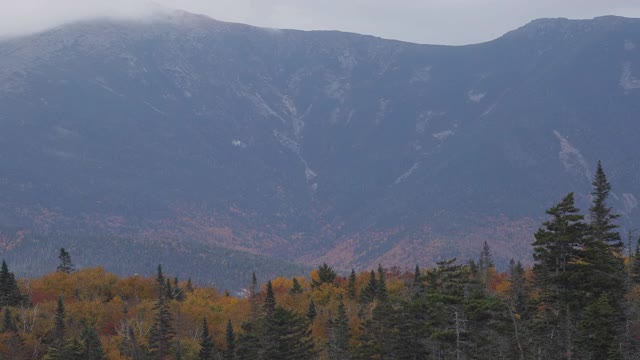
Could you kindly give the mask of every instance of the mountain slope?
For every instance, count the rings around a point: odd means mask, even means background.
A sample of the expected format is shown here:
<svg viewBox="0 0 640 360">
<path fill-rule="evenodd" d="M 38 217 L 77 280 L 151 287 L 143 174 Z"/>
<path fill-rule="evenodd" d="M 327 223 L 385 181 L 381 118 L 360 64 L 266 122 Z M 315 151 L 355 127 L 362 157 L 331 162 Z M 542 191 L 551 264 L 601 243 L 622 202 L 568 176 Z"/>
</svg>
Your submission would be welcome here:
<svg viewBox="0 0 640 360">
<path fill-rule="evenodd" d="M 578 191 L 583 207 L 588 199 L 590 176 L 597 160 L 602 159 L 615 188 L 615 205 L 629 223 L 637 218 L 637 201 L 640 191 L 636 117 L 640 112 L 640 20 L 610 17 L 581 21 L 550 19 L 536 21 L 489 43 L 458 47 L 418 45 L 353 34 L 264 29 L 222 22 L 182 12 L 176 12 L 144 22 L 95 21 L 64 26 L 41 34 L 0 42 L 0 164 L 0 223 L 39 232 L 60 231 L 108 234 L 146 240 L 169 237 L 310 263 L 326 260 L 343 269 L 388 264 L 423 264 L 451 256 L 474 257 L 485 239 L 493 246 L 500 263 L 513 256 L 528 261 L 531 234 L 549 206 L 570 190 Z"/>
</svg>

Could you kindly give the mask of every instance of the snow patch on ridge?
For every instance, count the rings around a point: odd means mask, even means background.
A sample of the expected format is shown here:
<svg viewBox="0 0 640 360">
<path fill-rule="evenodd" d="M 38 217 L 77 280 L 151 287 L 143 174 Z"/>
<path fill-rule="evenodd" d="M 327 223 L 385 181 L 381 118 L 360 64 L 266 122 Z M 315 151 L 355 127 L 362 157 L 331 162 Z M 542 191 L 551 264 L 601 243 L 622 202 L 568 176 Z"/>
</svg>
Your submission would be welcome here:
<svg viewBox="0 0 640 360">
<path fill-rule="evenodd" d="M 484 92 L 477 92 L 473 90 L 470 90 L 467 94 L 468 99 L 473 102 L 478 103 L 486 96 L 486 93 Z"/>
<path fill-rule="evenodd" d="M 624 62 L 622 72 L 620 80 L 620 86 L 627 91 L 628 91 L 640 88 L 640 79 L 633 76 L 631 68 L 631 62 Z"/>
<path fill-rule="evenodd" d="M 419 162 L 416 162 L 411 168 L 400 176 L 395 180 L 394 184 L 397 185 L 404 181 L 409 177 L 417 170 L 419 166 Z"/>
<path fill-rule="evenodd" d="M 447 139 L 449 137 L 455 134 L 456 133 L 450 130 L 446 130 L 436 133 L 435 132 L 432 136 L 438 140 L 443 141 Z"/>
<path fill-rule="evenodd" d="M 577 148 L 576 148 L 570 143 L 566 137 L 556 130 L 554 130 L 553 133 L 560 143 L 559 159 L 566 171 L 578 175 L 584 175 L 589 180 L 592 178 L 589 170 L 587 161 Z"/>
</svg>

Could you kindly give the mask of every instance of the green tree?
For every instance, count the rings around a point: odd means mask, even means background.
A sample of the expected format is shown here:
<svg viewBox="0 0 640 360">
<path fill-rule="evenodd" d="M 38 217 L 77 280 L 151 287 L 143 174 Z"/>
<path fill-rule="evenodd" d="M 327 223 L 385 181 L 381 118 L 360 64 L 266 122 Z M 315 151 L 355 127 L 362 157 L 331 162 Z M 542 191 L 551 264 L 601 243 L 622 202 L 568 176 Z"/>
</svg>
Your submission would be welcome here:
<svg viewBox="0 0 640 360">
<path fill-rule="evenodd" d="M 8 267 L 4 259 L 0 268 L 0 307 L 7 306 L 19 306 L 25 301 L 24 297 L 21 293 L 14 275 L 13 273 L 9 271 Z"/>
<path fill-rule="evenodd" d="M 225 360 L 235 360 L 236 339 L 232 322 L 231 320 L 228 320 L 226 330 L 226 342 L 227 346 L 225 350 L 223 355 Z"/>
<path fill-rule="evenodd" d="M 83 331 L 82 329 L 81 340 L 83 345 L 82 360 L 107 360 L 104 352 L 102 346 L 100 339 L 94 327 L 85 322 L 83 325 Z"/>
<path fill-rule="evenodd" d="M 570 354 L 574 352 L 575 328 L 577 313 L 582 306 L 584 297 L 579 293 L 584 279 L 585 270 L 589 265 L 582 260 L 581 250 L 584 246 L 587 227 L 583 221 L 584 217 L 575 206 L 573 193 L 569 193 L 561 202 L 546 212 L 552 218 L 544 223 L 545 228 L 540 229 L 535 233 L 534 252 L 534 272 L 537 286 L 540 291 L 537 319 L 538 323 L 537 327 L 538 350 L 547 357 L 552 359 L 557 358 L 558 354 Z"/>
<path fill-rule="evenodd" d="M 312 298 L 311 301 L 310 301 L 306 315 L 310 322 L 313 322 L 315 319 L 317 315 L 317 312 L 315 304 Z"/>
<path fill-rule="evenodd" d="M 388 298 L 388 296 L 386 284 L 386 275 L 384 270 L 380 264 L 379 264 L 377 272 L 378 274 L 376 288 L 376 298 L 380 301 L 386 301 Z"/>
<path fill-rule="evenodd" d="M 267 286 L 266 294 L 264 302 L 263 307 L 264 310 L 267 315 L 271 314 L 275 310 L 276 304 L 275 295 L 273 289 L 272 283 L 269 279 Z"/>
<path fill-rule="evenodd" d="M 311 338 L 307 320 L 303 317 L 287 309 L 277 306 L 271 315 L 266 318 L 264 338 L 264 360 L 305 360 L 313 358 L 315 354 L 313 340 Z"/>
<path fill-rule="evenodd" d="M 375 272 L 372 270 L 370 273 L 370 277 L 368 282 L 363 288 L 360 293 L 360 303 L 364 305 L 371 303 L 376 297 L 378 284 L 376 278 Z"/>
<path fill-rule="evenodd" d="M 328 327 L 329 336 L 327 350 L 329 360 L 346 360 L 350 359 L 349 344 L 350 338 L 351 336 L 348 321 L 349 321 L 343 300 L 340 297 L 336 317 L 329 320 Z"/>
<path fill-rule="evenodd" d="M 354 269 L 352 267 L 348 280 L 347 291 L 347 295 L 351 300 L 355 300 L 356 296 L 356 274 Z"/>
<path fill-rule="evenodd" d="M 318 267 L 317 271 L 318 279 L 313 279 L 311 283 L 312 287 L 317 287 L 321 285 L 326 283 L 333 284 L 337 275 L 331 267 L 325 263 Z"/>
<path fill-rule="evenodd" d="M 9 308 L 5 307 L 4 309 L 3 316 L 3 323 L 2 332 L 6 333 L 7 332 L 17 332 L 18 330 L 14 319 Z"/>
<path fill-rule="evenodd" d="M 303 290 L 298 280 L 294 277 L 292 281 L 292 287 L 289 291 L 289 293 L 293 295 L 295 294 L 299 294 L 303 292 Z"/>
<path fill-rule="evenodd" d="M 74 270 L 74 266 L 71 260 L 71 256 L 70 256 L 69 252 L 66 251 L 64 247 L 60 249 L 58 259 L 59 257 L 60 262 L 57 268 L 58 273 L 59 272 L 63 272 L 68 274 L 73 272 Z"/>
<path fill-rule="evenodd" d="M 209 332 L 209 328 L 208 323 L 206 317 L 203 320 L 202 331 L 200 339 L 200 348 L 198 356 L 198 360 L 213 360 L 214 358 L 215 347 L 211 336 Z"/>
<path fill-rule="evenodd" d="M 154 317 L 152 325 L 149 332 L 149 354 L 151 359 L 156 360 L 163 360 L 167 359 L 171 353 L 172 342 L 175 335 L 172 324 L 173 320 L 167 302 L 165 298 L 166 294 L 163 290 L 162 271 L 159 265 L 158 277 L 157 280 L 159 289 L 158 292 L 158 298 L 153 307 L 154 313 Z"/>
</svg>

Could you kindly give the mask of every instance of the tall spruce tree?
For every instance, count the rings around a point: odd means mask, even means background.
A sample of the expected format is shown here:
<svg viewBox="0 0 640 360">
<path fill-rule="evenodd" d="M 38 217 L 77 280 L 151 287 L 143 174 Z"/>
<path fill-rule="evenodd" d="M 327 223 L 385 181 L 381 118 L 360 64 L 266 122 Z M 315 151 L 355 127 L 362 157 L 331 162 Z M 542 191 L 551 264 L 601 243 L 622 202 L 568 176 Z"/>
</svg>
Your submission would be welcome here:
<svg viewBox="0 0 640 360">
<path fill-rule="evenodd" d="M 354 269 L 352 268 L 350 274 L 348 278 L 347 291 L 347 295 L 351 300 L 355 300 L 356 298 L 356 274 Z"/>
<path fill-rule="evenodd" d="M 4 259 L 0 268 L 0 307 L 9 306 L 17 306 L 21 305 L 24 301 L 24 297 L 21 293 L 14 275 L 13 273 L 9 271 L 8 267 Z"/>
<path fill-rule="evenodd" d="M 223 354 L 224 360 L 235 360 L 236 338 L 234 331 L 232 320 L 228 320 L 226 328 L 225 338 L 226 340 L 226 348 Z"/>
<path fill-rule="evenodd" d="M 315 355 L 314 346 L 308 326 L 308 321 L 302 316 L 280 306 L 276 306 L 272 314 L 265 319 L 265 331 L 263 337 L 264 351 L 262 359 L 267 360 L 303 360 L 312 359 Z"/>
<path fill-rule="evenodd" d="M 73 272 L 74 270 L 74 266 L 71 260 L 71 257 L 68 251 L 64 249 L 64 247 L 59 250 L 59 254 L 58 259 L 59 257 L 60 262 L 57 268 L 58 273 L 59 272 L 63 272 L 69 274 Z"/>
<path fill-rule="evenodd" d="M 383 302 L 387 300 L 388 298 L 387 288 L 386 283 L 386 275 L 384 270 L 382 266 L 379 264 L 377 272 L 378 274 L 376 288 L 376 297 L 378 300 Z"/>
<path fill-rule="evenodd" d="M 315 304 L 313 300 L 314 299 L 311 299 L 308 307 L 306 315 L 310 322 L 312 323 L 315 319 L 317 315 L 317 312 Z"/>
<path fill-rule="evenodd" d="M 213 360 L 214 358 L 215 347 L 214 346 L 213 340 L 209 332 L 209 328 L 208 323 L 206 317 L 203 319 L 202 330 L 200 340 L 200 349 L 198 355 L 198 360 Z"/>
<path fill-rule="evenodd" d="M 172 325 L 173 319 L 169 309 L 164 277 L 161 265 L 158 265 L 158 271 L 156 279 L 157 293 L 157 300 L 153 307 L 154 313 L 153 323 L 149 331 L 149 355 L 151 360 L 164 360 L 168 359 L 171 353 L 172 343 L 175 335 L 174 330 Z"/>
<path fill-rule="evenodd" d="M 328 327 L 328 336 L 329 336 L 327 348 L 328 358 L 330 360 L 350 360 L 349 342 L 351 336 L 348 322 L 349 321 L 343 300 L 340 297 L 336 317 L 329 320 Z"/>
<path fill-rule="evenodd" d="M 534 272 L 537 286 L 541 291 L 539 299 L 539 318 L 537 351 L 552 359 L 559 354 L 572 354 L 575 350 L 574 340 L 576 331 L 577 313 L 583 305 L 583 296 L 579 293 L 584 280 L 583 275 L 588 264 L 582 261 L 582 253 L 588 228 L 583 221 L 584 217 L 575 206 L 574 193 L 570 193 L 561 201 L 546 212 L 552 218 L 544 223 L 545 228 L 540 229 L 535 233 L 534 252 Z"/>
<path fill-rule="evenodd" d="M 106 360 L 106 356 L 103 349 L 100 339 L 94 327 L 85 322 L 83 325 L 83 328 L 81 336 L 82 345 L 82 360 Z"/>
</svg>

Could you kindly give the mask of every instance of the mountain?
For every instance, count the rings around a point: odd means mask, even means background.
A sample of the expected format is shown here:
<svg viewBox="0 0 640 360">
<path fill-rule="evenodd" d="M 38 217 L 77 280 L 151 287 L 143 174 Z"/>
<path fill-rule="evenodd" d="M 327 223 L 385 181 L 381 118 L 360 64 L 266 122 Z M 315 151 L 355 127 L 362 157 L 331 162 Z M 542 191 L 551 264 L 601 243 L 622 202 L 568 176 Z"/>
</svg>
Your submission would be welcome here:
<svg viewBox="0 0 640 360">
<path fill-rule="evenodd" d="M 640 20 L 606 16 L 590 20 L 540 19 L 487 43 L 457 47 L 421 45 L 333 31 L 275 30 L 222 22 L 183 12 L 172 12 L 143 21 L 94 20 L 64 26 L 38 34 L 0 41 L 0 225 L 17 230 L 7 238 L 23 232 L 49 238 L 49 234 L 134 239 L 138 245 L 169 241 L 176 245 L 198 244 L 307 264 L 327 261 L 342 270 L 385 264 L 411 266 L 456 256 L 464 259 L 477 256 L 483 240 L 489 241 L 499 264 L 512 257 L 529 262 L 532 234 L 544 218 L 544 210 L 574 190 L 584 210 L 588 205 L 591 177 L 598 160 L 602 160 L 615 192 L 612 203 L 625 224 L 637 224 L 640 189 L 640 125 Z M 225 276 L 213 262 L 209 273 Z M 6 246 L 5 257 L 12 258 L 12 246 Z M 64 246 L 65 236 L 59 235 L 55 243 Z"/>
</svg>

